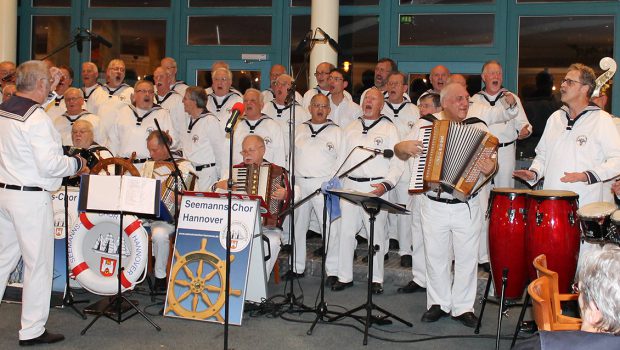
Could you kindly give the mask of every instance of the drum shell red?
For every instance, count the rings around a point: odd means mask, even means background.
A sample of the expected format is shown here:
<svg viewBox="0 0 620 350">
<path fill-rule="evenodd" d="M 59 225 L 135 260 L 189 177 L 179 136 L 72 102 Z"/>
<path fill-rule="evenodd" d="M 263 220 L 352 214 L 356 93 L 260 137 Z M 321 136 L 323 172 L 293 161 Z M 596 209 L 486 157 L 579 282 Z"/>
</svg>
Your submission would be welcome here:
<svg viewBox="0 0 620 350">
<path fill-rule="evenodd" d="M 548 269 L 558 273 L 560 293 L 569 293 L 575 276 L 579 252 L 581 235 L 579 219 L 577 214 L 578 204 L 578 195 L 572 192 L 564 191 L 559 195 L 553 191 L 535 191 L 527 195 L 527 216 L 526 249 L 526 259 L 528 266 L 530 280 L 537 278 L 532 262 L 537 255 L 546 254 Z M 574 195 L 566 195 L 570 192 Z"/>
<path fill-rule="evenodd" d="M 508 268 L 508 273 L 505 294 L 506 299 L 521 299 L 527 280 L 527 265 L 525 257 L 525 247 L 526 221 L 525 212 L 527 200 L 525 190 L 503 189 L 494 189 L 491 193 L 489 208 L 489 255 L 494 286 L 498 294 L 501 289 L 502 275 L 503 268 Z"/>
</svg>

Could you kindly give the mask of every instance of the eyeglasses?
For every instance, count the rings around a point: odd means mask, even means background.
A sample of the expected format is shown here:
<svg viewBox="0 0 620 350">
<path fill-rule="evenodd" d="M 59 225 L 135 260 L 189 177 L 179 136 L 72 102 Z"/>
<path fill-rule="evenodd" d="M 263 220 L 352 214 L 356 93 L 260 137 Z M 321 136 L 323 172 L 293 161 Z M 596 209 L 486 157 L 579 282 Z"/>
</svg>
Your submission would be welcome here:
<svg viewBox="0 0 620 350">
<path fill-rule="evenodd" d="M 385 85 L 392 86 L 396 86 L 394 87 L 404 85 L 403 83 L 397 82 L 389 82 Z"/>
<path fill-rule="evenodd" d="M 316 72 L 315 71 L 314 76 L 322 76 L 327 75 L 330 73 L 328 72 Z"/>
<path fill-rule="evenodd" d="M 255 153 L 264 148 L 262 147 L 260 147 L 256 149 L 249 148 L 251 149 L 247 149 L 240 151 L 241 155 L 247 155 L 245 154 Z"/>
<path fill-rule="evenodd" d="M 330 107 L 329 105 L 323 104 L 318 104 L 315 103 L 311 104 L 311 107 L 316 108 L 320 108 L 325 109 Z"/>
<path fill-rule="evenodd" d="M 112 71 L 119 72 L 125 72 L 125 68 L 121 67 L 113 67 L 109 69 Z"/>
<path fill-rule="evenodd" d="M 585 85 L 585 84 L 579 81 L 574 80 L 566 78 L 565 78 L 561 80 L 561 84 L 567 83 L 566 84 L 569 86 L 571 86 L 576 83 L 578 84 Z"/>
<path fill-rule="evenodd" d="M 331 76 L 329 78 L 328 76 L 328 81 L 342 81 L 345 79 L 341 77 L 337 77 Z"/>
<path fill-rule="evenodd" d="M 143 89 L 139 89 L 134 91 L 138 93 L 149 94 L 154 94 L 154 90 L 147 90 Z"/>
<path fill-rule="evenodd" d="M 432 104 L 420 104 L 416 106 L 421 109 L 422 108 L 429 109 L 434 108 L 436 107 Z"/>
</svg>

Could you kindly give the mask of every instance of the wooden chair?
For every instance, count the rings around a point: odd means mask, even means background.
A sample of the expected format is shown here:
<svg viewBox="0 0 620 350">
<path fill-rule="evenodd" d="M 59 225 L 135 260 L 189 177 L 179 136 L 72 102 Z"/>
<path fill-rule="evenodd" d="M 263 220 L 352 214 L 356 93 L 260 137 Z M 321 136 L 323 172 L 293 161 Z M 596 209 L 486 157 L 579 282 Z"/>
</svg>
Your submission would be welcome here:
<svg viewBox="0 0 620 350">
<path fill-rule="evenodd" d="M 532 298 L 533 304 L 540 303 L 539 308 L 543 308 L 540 299 L 542 298 L 549 307 L 551 317 L 549 323 L 550 329 L 542 328 L 536 316 L 534 317 L 539 328 L 547 330 L 576 330 L 580 329 L 581 323 L 581 319 L 562 315 L 561 301 L 574 301 L 578 300 L 579 294 L 560 294 L 558 286 L 558 273 L 547 269 L 546 257 L 543 253 L 534 259 L 533 264 L 537 272 L 539 278 L 530 284 L 534 290 L 530 290 L 528 285 L 528 292 Z M 540 301 L 534 301 L 534 297 L 533 292 L 538 295 Z M 546 282 L 533 283 L 545 277 Z M 541 317 L 542 327 L 545 327 L 544 318 Z M 547 290 L 542 291 L 543 285 Z"/>
</svg>

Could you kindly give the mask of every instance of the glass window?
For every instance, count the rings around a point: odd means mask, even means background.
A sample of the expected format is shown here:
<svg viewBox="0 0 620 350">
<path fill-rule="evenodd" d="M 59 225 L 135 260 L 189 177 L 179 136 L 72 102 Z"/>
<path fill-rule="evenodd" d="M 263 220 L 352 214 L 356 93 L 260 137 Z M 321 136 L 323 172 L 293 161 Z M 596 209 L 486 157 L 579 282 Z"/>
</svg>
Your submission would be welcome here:
<svg viewBox="0 0 620 350">
<path fill-rule="evenodd" d="M 100 71 L 104 71 L 109 61 L 115 58 L 121 58 L 126 64 L 126 82 L 131 85 L 140 77 L 151 75 L 155 68 L 159 66 L 160 60 L 165 54 L 166 20 L 92 20 L 92 31 L 98 34 L 112 43 L 111 49 L 98 42 L 91 42 L 91 60 L 99 67 Z"/>
<path fill-rule="evenodd" d="M 261 90 L 261 71 L 239 70 L 232 70 L 233 78 L 232 86 L 239 90 L 243 94 L 249 88 L 253 88 Z M 197 70 L 196 75 L 197 86 L 200 86 L 206 88 L 210 87 L 212 85 L 211 70 Z"/>
<path fill-rule="evenodd" d="M 272 18 L 269 16 L 225 16 L 209 17 L 189 17 L 188 45 L 271 45 L 271 26 Z M 248 30 L 239 30 L 240 23 Z"/>
<path fill-rule="evenodd" d="M 339 21 L 339 36 L 338 41 L 341 51 L 338 57 L 338 66 L 348 72 L 350 79 L 347 89 L 353 96 L 355 102 L 359 101 L 362 92 L 374 84 L 374 70 L 378 57 L 378 50 L 379 22 L 377 16 L 340 16 Z M 310 16 L 293 16 L 291 34 L 291 60 L 294 76 L 301 68 L 304 58 L 303 53 L 295 52 L 295 49 L 310 28 Z M 296 82 L 298 91 L 303 94 L 308 88 L 307 69 L 301 73 Z"/>
<path fill-rule="evenodd" d="M 552 3 L 571 2 L 593 2 L 608 1 L 606 0 L 518 0 L 515 2 L 520 3 Z"/>
<path fill-rule="evenodd" d="M 72 40 L 70 24 L 71 20 L 69 16 L 33 16 L 32 26 L 33 24 L 32 53 L 32 59 L 41 59 L 45 57 L 53 51 L 68 43 Z M 70 49 L 66 48 L 48 58 L 56 65 L 69 65 Z"/>
<path fill-rule="evenodd" d="M 415 5 L 434 4 L 432 5 L 441 4 L 473 4 L 494 3 L 496 0 L 400 0 L 400 5 Z"/>
<path fill-rule="evenodd" d="M 272 7 L 272 0 L 189 0 L 189 6 L 192 7 Z"/>
<path fill-rule="evenodd" d="M 35 7 L 71 7 L 71 0 L 32 0 L 32 6 Z"/>
<path fill-rule="evenodd" d="M 379 4 L 379 0 L 340 0 L 339 5 L 342 6 L 358 6 L 377 5 Z M 291 5 L 294 6 L 300 6 L 298 7 L 307 6 L 311 6 L 311 0 L 291 0 Z"/>
<path fill-rule="evenodd" d="M 90 0 L 90 7 L 170 7 L 170 0 Z"/>
<path fill-rule="evenodd" d="M 494 14 L 408 14 L 400 16 L 399 45 L 405 46 L 416 45 L 441 46 L 492 46 L 494 41 Z"/>
<path fill-rule="evenodd" d="M 421 95 L 423 93 L 432 87 L 430 83 L 429 77 L 429 73 L 408 73 L 409 85 L 409 90 L 408 92 L 413 102 L 415 102 Z M 465 74 L 459 73 L 465 77 L 467 83 L 467 87 L 468 93 L 472 96 L 481 90 L 481 83 L 482 85 L 480 74 Z"/>
</svg>

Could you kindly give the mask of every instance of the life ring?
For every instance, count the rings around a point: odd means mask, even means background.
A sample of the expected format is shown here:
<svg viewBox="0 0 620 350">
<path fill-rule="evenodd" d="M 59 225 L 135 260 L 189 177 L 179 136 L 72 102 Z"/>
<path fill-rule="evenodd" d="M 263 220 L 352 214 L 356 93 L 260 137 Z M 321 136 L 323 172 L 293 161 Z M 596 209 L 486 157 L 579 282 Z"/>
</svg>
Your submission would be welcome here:
<svg viewBox="0 0 620 350">
<path fill-rule="evenodd" d="M 119 245 L 118 232 L 120 221 L 120 215 L 92 213 L 82 212 L 79 216 L 79 220 L 69 234 L 68 256 L 71 275 L 86 289 L 95 294 L 102 295 L 115 295 L 118 290 L 118 270 Z M 122 262 L 121 283 L 122 291 L 130 290 L 144 279 L 139 280 L 143 274 L 148 260 L 147 256 L 148 246 L 147 234 L 140 221 L 134 215 L 124 215 L 123 220 L 123 230 L 125 234 L 122 243 Z"/>
</svg>

